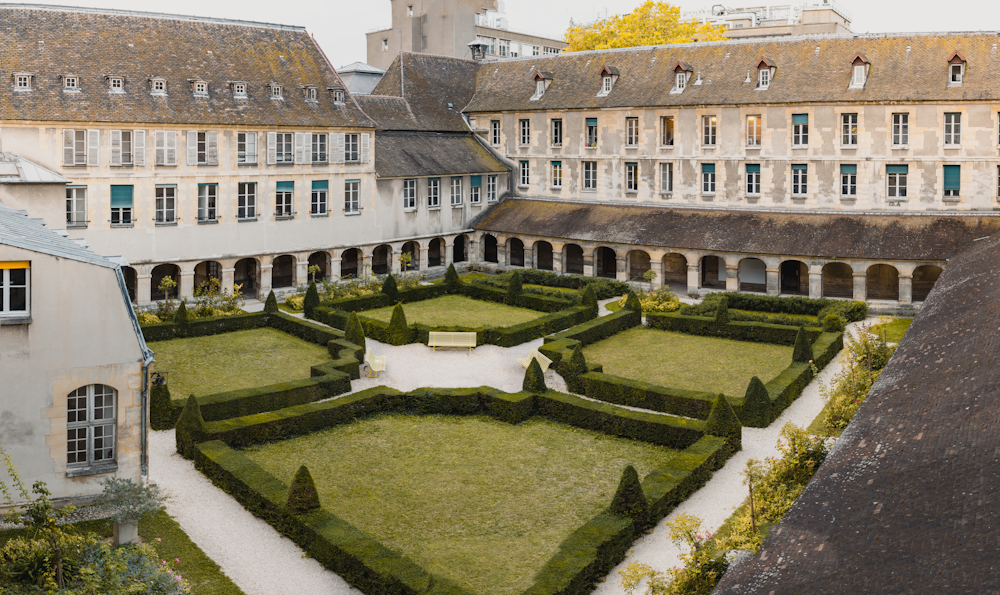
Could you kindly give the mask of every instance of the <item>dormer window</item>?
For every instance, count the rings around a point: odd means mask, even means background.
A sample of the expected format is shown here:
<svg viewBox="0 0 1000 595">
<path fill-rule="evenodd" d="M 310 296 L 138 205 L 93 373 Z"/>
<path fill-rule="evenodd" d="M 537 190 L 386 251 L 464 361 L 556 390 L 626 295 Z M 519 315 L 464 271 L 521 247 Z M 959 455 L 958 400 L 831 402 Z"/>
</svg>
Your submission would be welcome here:
<svg viewBox="0 0 1000 595">
<path fill-rule="evenodd" d="M 544 94 L 552 80 L 552 74 L 546 72 L 536 71 L 533 77 L 536 85 L 536 89 L 534 95 L 529 99 L 533 101 L 540 99 Z"/>
<path fill-rule="evenodd" d="M 541 97 L 544 93 L 545 89 L 545 85 L 543 80 L 537 80 L 536 83 L 536 90 L 535 94 L 536 98 Z"/>
<path fill-rule="evenodd" d="M 685 88 L 686 82 L 686 74 L 682 72 L 678 72 L 680 73 L 676 73 L 675 89 L 681 91 Z"/>
<path fill-rule="evenodd" d="M 859 52 L 852 61 L 852 75 L 849 88 L 863 89 L 865 85 L 870 64 L 866 57 Z"/>
<path fill-rule="evenodd" d="M 329 88 L 332 94 L 333 98 L 335 104 L 343 104 L 345 101 L 345 93 L 343 89 L 339 88 Z"/>
<path fill-rule="evenodd" d="M 69 75 L 65 75 L 62 77 L 63 83 L 63 91 L 79 91 L 79 79 L 77 76 Z"/>
<path fill-rule="evenodd" d="M 124 94 L 124 78 L 119 76 L 107 76 L 108 85 L 109 93 L 113 93 Z"/>
<path fill-rule="evenodd" d="M 304 86 L 303 89 L 304 97 L 307 102 L 318 102 L 318 91 L 316 87 L 312 86 Z"/>
<path fill-rule="evenodd" d="M 773 63 L 768 58 L 761 58 L 756 65 L 758 73 L 758 78 L 755 90 L 767 90 L 771 81 L 773 78 L 775 67 Z"/>
<path fill-rule="evenodd" d="M 283 99 L 282 90 L 282 85 L 275 83 L 269 83 L 268 88 L 269 86 L 270 97 L 273 99 Z"/>
<path fill-rule="evenodd" d="M 602 82 L 600 91 L 597 96 L 602 97 L 608 95 L 613 88 L 619 75 L 618 69 L 610 66 L 604 66 L 601 71 Z"/>
<path fill-rule="evenodd" d="M 204 81 L 195 81 L 193 84 L 194 95 L 197 96 L 208 97 L 208 83 Z"/>
<path fill-rule="evenodd" d="M 29 73 L 13 73 L 15 91 L 32 91 L 32 84 L 33 74 Z"/>
<path fill-rule="evenodd" d="M 949 59 L 949 63 L 948 86 L 962 86 L 964 78 L 964 73 L 966 61 L 963 55 L 959 51 L 954 51 Z"/>
<path fill-rule="evenodd" d="M 693 67 L 687 63 L 677 62 L 673 70 L 675 74 L 675 84 L 669 93 L 676 94 L 682 93 L 685 89 L 692 73 L 693 73 Z"/>
<path fill-rule="evenodd" d="M 602 91 L 605 95 L 610 92 L 612 87 L 612 77 L 608 76 L 604 76 L 602 80 L 603 80 L 602 85 Z"/>
<path fill-rule="evenodd" d="M 152 78 L 151 81 L 151 93 L 154 95 L 167 95 L 167 87 L 166 80 L 161 78 Z"/>
<path fill-rule="evenodd" d="M 247 83 L 243 82 L 232 82 L 231 85 L 233 97 L 239 99 L 243 99 L 247 98 Z"/>
<path fill-rule="evenodd" d="M 957 85 L 961 85 L 963 79 L 964 71 L 964 65 L 960 64 L 952 64 L 950 67 L 950 84 Z"/>
</svg>

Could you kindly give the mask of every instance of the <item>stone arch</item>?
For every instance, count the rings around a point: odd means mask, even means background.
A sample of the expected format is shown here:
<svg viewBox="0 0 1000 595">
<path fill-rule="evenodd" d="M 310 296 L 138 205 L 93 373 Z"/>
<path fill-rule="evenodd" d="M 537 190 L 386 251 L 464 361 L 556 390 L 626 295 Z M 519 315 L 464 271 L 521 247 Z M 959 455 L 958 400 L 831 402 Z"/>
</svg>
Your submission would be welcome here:
<svg viewBox="0 0 1000 595">
<path fill-rule="evenodd" d="M 279 255 L 272 261 L 271 278 L 271 288 L 278 288 L 293 287 L 295 284 L 295 270 L 296 266 L 295 257 L 290 255 Z"/>
<path fill-rule="evenodd" d="M 457 235 L 453 241 L 453 257 L 452 262 L 457 263 L 467 261 L 467 241 L 465 235 Z"/>
<path fill-rule="evenodd" d="M 159 289 L 162 280 L 167 276 L 178 285 L 169 291 L 169 297 L 174 300 L 179 296 L 180 274 L 180 267 L 175 264 L 161 264 L 154 267 L 151 274 L 151 299 L 155 301 L 167 299 L 168 297 L 164 291 Z"/>
<path fill-rule="evenodd" d="M 675 284 L 684 286 L 686 293 L 687 281 L 687 272 L 688 270 L 687 259 L 683 254 L 675 253 L 668 253 L 662 258 L 663 270 L 663 282 L 664 286 Z"/>
<path fill-rule="evenodd" d="M 700 259 L 700 271 L 701 287 L 707 288 L 726 289 L 726 264 L 724 259 L 715 255 L 706 255 Z"/>
<path fill-rule="evenodd" d="M 234 273 L 234 285 L 240 285 L 243 296 L 251 298 L 257 298 L 260 287 L 260 268 L 259 261 L 255 258 L 243 258 L 236 263 Z"/>
<path fill-rule="evenodd" d="M 766 271 L 766 264 L 763 260 L 753 257 L 748 257 L 741 260 L 738 265 L 737 277 L 738 277 L 739 291 L 750 292 L 766 293 L 767 286 Z"/>
<path fill-rule="evenodd" d="M 834 262 L 823 265 L 822 274 L 822 297 L 829 297 L 853 298 L 854 293 L 853 284 L 853 269 L 848 264 L 841 262 Z"/>
<path fill-rule="evenodd" d="M 351 248 L 344 251 L 341 256 L 341 269 L 340 274 L 341 278 L 357 278 L 359 274 L 361 259 L 361 251 L 356 248 Z"/>
<path fill-rule="evenodd" d="M 330 257 L 328 252 L 325 251 L 313 252 L 308 258 L 307 273 L 310 281 L 323 281 L 329 276 L 330 266 Z M 308 270 L 315 266 L 319 267 L 319 271 L 314 274 L 309 274 Z"/>
<path fill-rule="evenodd" d="M 602 246 L 597 248 L 596 247 L 594 260 L 595 264 L 595 276 L 615 279 L 617 276 L 617 253 L 611 247 Z"/>
<path fill-rule="evenodd" d="M 553 247 L 548 241 L 540 240 L 534 244 L 535 260 L 535 269 L 553 271 Z"/>
<path fill-rule="evenodd" d="M 213 279 L 219 280 L 221 290 L 222 268 L 222 264 L 216 261 L 204 261 L 195 265 L 194 274 L 194 291 L 196 292 L 206 283 Z"/>
<path fill-rule="evenodd" d="M 400 266 L 400 270 L 403 272 L 417 270 L 420 268 L 419 255 L 420 248 L 418 242 L 414 241 L 409 241 L 404 243 L 401 249 L 400 255 L 408 254 L 410 257 L 410 262 L 404 266 L 401 257 Z"/>
<path fill-rule="evenodd" d="M 802 295 L 809 295 L 809 274 L 807 265 L 801 261 L 795 260 L 786 260 L 781 262 L 779 269 L 779 290 L 781 294 Z"/>
<path fill-rule="evenodd" d="M 507 245 L 508 263 L 511 266 L 524 266 L 524 243 L 518 238 L 510 238 Z"/>
<path fill-rule="evenodd" d="M 633 281 L 643 281 L 645 272 L 651 270 L 651 263 L 649 254 L 642 250 L 632 250 L 627 255 L 628 278 Z"/>
<path fill-rule="evenodd" d="M 570 274 L 575 274 L 584 275 L 584 252 L 581 246 L 574 244 L 566 244 L 563 249 L 564 259 L 564 272 Z"/>
<path fill-rule="evenodd" d="M 868 267 L 866 283 L 867 288 L 866 295 L 867 299 L 890 300 L 899 300 L 899 289 L 898 272 L 896 268 L 891 265 L 885 264 L 876 264 Z"/>
<path fill-rule="evenodd" d="M 378 275 L 387 275 L 389 272 L 390 261 L 392 252 L 392 248 L 387 244 L 383 244 L 375 247 L 372 253 L 372 273 Z"/>
<path fill-rule="evenodd" d="M 913 273 L 912 280 L 912 301 L 924 301 L 942 272 L 942 267 L 935 265 L 923 265 L 916 268 Z"/>
<path fill-rule="evenodd" d="M 134 303 L 137 301 L 137 292 L 138 288 L 137 271 L 133 267 L 127 266 L 122 266 L 122 271 L 130 301 Z"/>
<path fill-rule="evenodd" d="M 497 238 L 491 234 L 484 234 L 483 239 L 483 258 L 485 262 L 498 263 L 498 245 Z"/>
<path fill-rule="evenodd" d="M 442 266 L 445 260 L 444 256 L 445 244 L 441 238 L 434 238 L 430 240 L 428 250 L 428 266 L 431 267 Z"/>
</svg>

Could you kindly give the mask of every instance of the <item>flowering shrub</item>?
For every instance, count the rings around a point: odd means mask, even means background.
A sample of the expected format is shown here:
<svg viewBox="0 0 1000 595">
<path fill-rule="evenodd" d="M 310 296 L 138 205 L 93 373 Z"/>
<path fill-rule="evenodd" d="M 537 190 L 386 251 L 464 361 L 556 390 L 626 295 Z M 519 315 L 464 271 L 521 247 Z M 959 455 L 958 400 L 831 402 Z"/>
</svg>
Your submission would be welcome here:
<svg viewBox="0 0 1000 595">
<path fill-rule="evenodd" d="M 684 566 L 671 568 L 665 572 L 659 572 L 647 565 L 639 563 L 632 563 L 618 573 L 622 578 L 622 587 L 631 595 L 643 579 L 648 579 L 646 587 L 646 595 L 709 595 L 728 567 L 723 552 L 716 549 L 711 540 L 712 534 L 700 531 L 701 520 L 689 514 L 679 514 L 674 520 L 665 523 L 669 530 L 669 539 L 679 547 L 688 547 L 688 552 L 680 556 Z"/>
<path fill-rule="evenodd" d="M 643 293 L 638 296 L 641 306 L 643 312 L 675 312 L 681 308 L 681 302 L 673 292 L 666 288 L 663 288 L 650 293 Z M 624 308 L 628 296 L 627 294 L 618 299 L 618 305 Z"/>
<path fill-rule="evenodd" d="M 846 359 L 846 364 L 840 373 L 834 377 L 829 387 L 821 386 L 820 391 L 829 404 L 828 414 L 824 422 L 824 432 L 835 433 L 847 427 L 896 349 L 895 345 L 889 345 L 884 338 L 873 334 L 869 325 L 862 325 L 856 337 L 846 335 L 847 341 L 842 357 Z"/>
<path fill-rule="evenodd" d="M 142 325 L 149 324 L 154 324 L 163 322 L 157 315 L 150 312 L 138 312 L 137 315 L 138 322 Z"/>
<path fill-rule="evenodd" d="M 317 289 L 322 302 L 377 294 L 381 292 L 385 277 L 377 277 L 358 278 L 336 281 L 325 280 L 317 284 Z M 418 272 L 410 272 L 393 276 L 400 291 L 416 288 L 422 285 L 423 275 Z M 302 291 L 284 298 L 285 304 L 294 310 L 301 312 L 304 308 L 305 289 Z"/>
</svg>

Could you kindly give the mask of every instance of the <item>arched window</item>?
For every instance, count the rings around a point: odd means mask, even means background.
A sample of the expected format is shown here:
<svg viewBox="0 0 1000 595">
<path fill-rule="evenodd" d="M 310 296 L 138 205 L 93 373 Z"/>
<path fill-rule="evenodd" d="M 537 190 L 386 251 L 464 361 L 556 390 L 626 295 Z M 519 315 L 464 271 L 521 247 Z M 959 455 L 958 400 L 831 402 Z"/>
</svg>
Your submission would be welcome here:
<svg viewBox="0 0 1000 595">
<path fill-rule="evenodd" d="M 116 390 L 110 386 L 95 384 L 79 388 L 68 395 L 67 402 L 67 466 L 86 467 L 99 463 L 113 461 L 115 457 L 116 413 Z"/>
</svg>

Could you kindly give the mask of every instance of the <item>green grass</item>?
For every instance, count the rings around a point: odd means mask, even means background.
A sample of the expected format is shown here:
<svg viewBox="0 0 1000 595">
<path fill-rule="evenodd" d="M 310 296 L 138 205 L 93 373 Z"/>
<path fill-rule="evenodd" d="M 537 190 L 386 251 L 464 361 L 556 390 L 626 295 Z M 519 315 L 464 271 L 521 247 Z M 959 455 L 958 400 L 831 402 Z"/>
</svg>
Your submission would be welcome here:
<svg viewBox="0 0 1000 595">
<path fill-rule="evenodd" d="M 898 343 L 903 337 L 914 320 L 911 318 L 895 318 L 889 322 L 873 326 L 870 332 L 882 338 L 884 331 L 886 341 L 890 343 Z"/>
<path fill-rule="evenodd" d="M 233 390 L 256 387 L 310 377 L 310 367 L 330 360 L 326 347 L 313 344 L 273 328 L 261 328 L 194 338 L 176 339 L 151 343 L 150 347 L 155 353 L 157 371 L 168 372 L 167 377 L 172 396 L 177 399 L 193 394 L 200 396 Z"/>
<path fill-rule="evenodd" d="M 453 326 L 476 327 L 484 326 L 503 327 L 513 326 L 539 318 L 545 314 L 536 311 L 490 302 L 476 300 L 463 296 L 449 295 L 422 301 L 405 304 L 403 306 L 408 324 L 421 323 L 434 327 Z M 393 306 L 361 312 L 360 315 L 386 322 L 390 322 Z"/>
<path fill-rule="evenodd" d="M 637 327 L 583 348 L 587 362 L 602 364 L 605 373 L 673 388 L 714 392 L 741 397 L 754 374 L 767 383 L 792 363 L 792 347 L 688 335 L 676 332 Z"/>
<path fill-rule="evenodd" d="M 446 577 L 481 595 L 513 595 L 523 592 L 568 535 L 610 504 L 625 465 L 633 464 L 641 477 L 675 456 L 671 449 L 582 430 L 535 418 L 515 426 L 481 416 L 473 417 L 382 415 L 371 419 L 296 438 L 246 449 L 242 452 L 284 482 L 290 482 L 300 464 L 306 464 L 317 486 L 322 506 L 392 548 L 400 551 L 434 574 Z"/>
<path fill-rule="evenodd" d="M 466 273 L 468 274 L 458 276 L 460 280 L 471 283 L 476 280 L 485 279 L 491 279 L 496 277 L 495 275 L 491 275 L 483 273 Z M 433 284 L 440 284 L 445 282 L 445 279 L 442 278 L 431 282 Z"/>
</svg>

